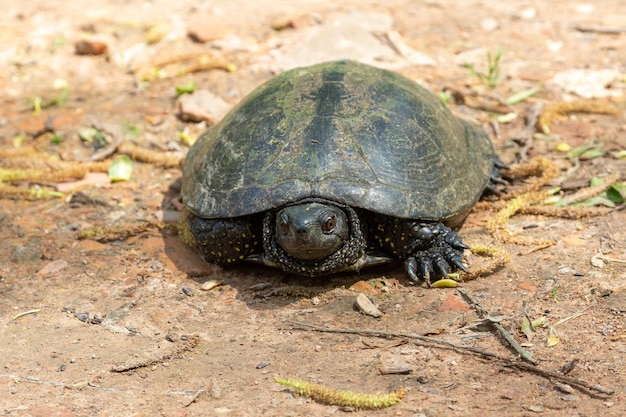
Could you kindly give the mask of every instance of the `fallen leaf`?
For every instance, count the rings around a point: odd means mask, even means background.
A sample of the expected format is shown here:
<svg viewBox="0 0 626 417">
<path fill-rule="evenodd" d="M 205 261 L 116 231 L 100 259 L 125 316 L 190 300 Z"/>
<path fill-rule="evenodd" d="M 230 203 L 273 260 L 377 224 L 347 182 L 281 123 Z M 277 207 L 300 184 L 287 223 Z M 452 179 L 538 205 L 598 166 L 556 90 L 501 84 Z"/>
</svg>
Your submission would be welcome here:
<svg viewBox="0 0 626 417">
<path fill-rule="evenodd" d="M 525 316 L 522 319 L 521 332 L 525 335 L 529 342 L 531 342 L 536 332 L 534 329 L 532 324 L 529 319 Z"/>
<path fill-rule="evenodd" d="M 126 181 L 130 179 L 132 171 L 132 162 L 130 158 L 126 155 L 119 155 L 113 162 L 109 168 L 108 173 L 109 179 L 113 182 Z"/>
<path fill-rule="evenodd" d="M 50 262 L 43 267 L 38 273 L 38 275 L 44 277 L 55 274 L 55 273 L 59 272 L 67 267 L 68 265 L 67 261 L 61 259 Z"/>
<path fill-rule="evenodd" d="M 560 337 L 554 327 L 550 327 L 550 332 L 547 341 L 547 345 L 548 347 L 552 347 L 560 343 Z"/>
<path fill-rule="evenodd" d="M 602 254 L 597 254 L 591 257 L 591 265 L 597 268 L 602 268 L 604 267 L 604 263 L 603 259 L 601 259 Z"/>
<path fill-rule="evenodd" d="M 431 284 L 433 285 L 430 285 L 434 288 L 455 288 L 459 286 L 458 282 L 452 279 L 441 279 Z"/>
<path fill-rule="evenodd" d="M 583 246 L 587 244 L 588 242 L 584 240 L 577 236 L 572 235 L 570 236 L 565 236 L 561 238 L 566 245 L 569 246 Z"/>
</svg>

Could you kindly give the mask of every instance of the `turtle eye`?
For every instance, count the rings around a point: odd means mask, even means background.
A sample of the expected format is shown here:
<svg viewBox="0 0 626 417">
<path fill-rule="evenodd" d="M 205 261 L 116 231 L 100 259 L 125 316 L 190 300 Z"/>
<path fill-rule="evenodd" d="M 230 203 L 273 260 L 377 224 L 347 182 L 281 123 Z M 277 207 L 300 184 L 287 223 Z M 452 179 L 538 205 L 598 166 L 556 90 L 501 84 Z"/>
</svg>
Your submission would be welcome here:
<svg viewBox="0 0 626 417">
<path fill-rule="evenodd" d="M 334 230 L 336 226 L 336 222 L 337 218 L 335 214 L 331 214 L 326 220 L 323 225 L 323 229 L 324 233 L 332 233 Z"/>
<path fill-rule="evenodd" d="M 289 224 L 289 220 L 288 216 L 284 213 L 280 213 L 280 220 L 279 225 L 280 229 L 283 234 L 288 234 L 290 228 Z"/>
</svg>

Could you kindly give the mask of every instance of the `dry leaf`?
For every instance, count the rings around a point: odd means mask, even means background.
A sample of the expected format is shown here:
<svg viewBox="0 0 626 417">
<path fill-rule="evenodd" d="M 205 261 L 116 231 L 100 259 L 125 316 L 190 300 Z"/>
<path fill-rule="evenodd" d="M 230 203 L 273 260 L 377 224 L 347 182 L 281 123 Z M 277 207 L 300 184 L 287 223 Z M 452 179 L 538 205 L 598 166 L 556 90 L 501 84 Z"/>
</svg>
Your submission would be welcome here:
<svg viewBox="0 0 626 417">
<path fill-rule="evenodd" d="M 550 332 L 547 341 L 547 345 L 548 347 L 552 347 L 560 343 L 560 337 L 554 327 L 550 327 Z"/>
<path fill-rule="evenodd" d="M 525 335 L 529 342 L 531 342 L 536 332 L 533 327 L 533 326 L 529 320 L 525 315 L 522 319 L 521 332 Z"/>
<path fill-rule="evenodd" d="M 572 235 L 573 236 L 566 236 L 561 238 L 566 245 L 571 247 L 572 246 L 583 246 L 587 244 L 587 241 L 584 240 L 576 236 Z"/>
</svg>

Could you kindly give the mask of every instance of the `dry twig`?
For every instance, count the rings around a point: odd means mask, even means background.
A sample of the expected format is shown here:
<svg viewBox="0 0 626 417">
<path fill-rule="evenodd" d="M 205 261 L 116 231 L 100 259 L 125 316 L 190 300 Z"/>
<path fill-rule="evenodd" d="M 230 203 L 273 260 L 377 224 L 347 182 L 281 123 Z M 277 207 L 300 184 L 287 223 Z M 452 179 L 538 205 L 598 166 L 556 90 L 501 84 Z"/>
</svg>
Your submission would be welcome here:
<svg viewBox="0 0 626 417">
<path fill-rule="evenodd" d="M 152 365 L 158 363 L 166 361 L 194 349 L 199 344 L 199 337 L 195 335 L 190 337 L 186 340 L 170 348 L 158 353 L 157 355 L 150 356 L 143 358 L 132 358 L 122 363 L 113 365 L 111 369 L 112 372 L 123 372 Z"/>
<path fill-rule="evenodd" d="M 502 325 L 498 322 L 490 319 L 491 315 L 488 310 L 481 306 L 475 298 L 467 291 L 461 288 L 457 288 L 457 291 L 459 291 L 475 309 L 481 318 L 488 320 L 493 327 L 499 332 L 515 351 L 519 353 L 520 357 L 535 365 L 539 362 L 532 357 L 530 353 L 524 349 Z"/>
<path fill-rule="evenodd" d="M 285 322 L 294 326 L 292 330 L 312 331 L 343 334 L 356 334 L 364 336 L 387 338 L 398 338 L 418 340 L 427 344 L 442 346 L 449 348 L 462 353 L 472 353 L 487 358 L 496 360 L 506 366 L 530 372 L 549 379 L 553 379 L 584 389 L 595 391 L 607 395 L 612 395 L 615 390 L 606 388 L 600 385 L 591 383 L 584 380 L 565 376 L 555 371 L 545 370 L 533 365 L 518 361 L 514 361 L 496 354 L 477 348 L 468 346 L 464 346 L 425 336 L 405 333 L 400 333 L 363 329 L 336 329 L 323 327 L 312 324 L 286 320 Z"/>
</svg>

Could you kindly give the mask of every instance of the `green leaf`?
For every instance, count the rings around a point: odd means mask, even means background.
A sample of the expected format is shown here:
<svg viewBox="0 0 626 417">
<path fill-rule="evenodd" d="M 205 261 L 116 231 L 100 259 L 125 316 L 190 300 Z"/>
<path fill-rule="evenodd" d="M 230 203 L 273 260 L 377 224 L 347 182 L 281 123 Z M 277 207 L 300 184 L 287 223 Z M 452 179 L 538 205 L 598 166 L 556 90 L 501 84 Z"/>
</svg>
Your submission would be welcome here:
<svg viewBox="0 0 626 417">
<path fill-rule="evenodd" d="M 617 205 L 608 198 L 603 195 L 599 195 L 601 196 L 596 196 L 585 200 L 575 205 L 578 206 L 587 207 L 598 206 L 602 205 L 608 207 L 613 208 Z"/>
<path fill-rule="evenodd" d="M 505 124 L 509 123 L 515 119 L 517 118 L 517 113 L 513 112 L 510 113 L 502 115 L 500 115 L 496 117 L 496 121 L 499 123 Z"/>
<path fill-rule="evenodd" d="M 107 141 L 106 138 L 102 132 L 92 127 L 83 127 L 78 130 L 78 134 L 80 139 L 87 143 L 91 144 L 96 148 L 101 148 L 107 145 Z"/>
<path fill-rule="evenodd" d="M 111 182 L 126 181 L 130 179 L 132 171 L 132 162 L 130 158 L 126 155 L 119 155 L 113 162 L 109 168 L 108 173 L 109 178 Z"/>
<path fill-rule="evenodd" d="M 539 92 L 541 88 L 541 84 L 538 84 L 533 87 L 529 89 L 516 93 L 512 95 L 506 99 L 507 103 L 513 105 L 521 102 L 529 98 Z"/>
<path fill-rule="evenodd" d="M 626 200 L 626 182 L 621 184 L 614 184 L 607 190 L 606 194 L 608 199 L 617 204 L 623 204 Z"/>
<path fill-rule="evenodd" d="M 443 91 L 438 92 L 438 96 L 441 102 L 443 102 L 445 104 L 449 104 L 454 102 L 454 99 L 451 92 L 447 90 Z"/>
<path fill-rule="evenodd" d="M 194 92 L 196 88 L 196 82 L 192 80 L 185 84 L 180 84 L 175 86 L 176 93 L 177 97 L 183 94 L 190 94 Z"/>
<path fill-rule="evenodd" d="M 592 187 L 599 185 L 604 183 L 604 179 L 596 177 L 592 177 L 590 180 L 590 184 L 588 184 Z"/>
<path fill-rule="evenodd" d="M 125 133 L 132 137 L 136 137 L 140 135 L 142 130 L 138 127 L 134 125 L 128 124 L 123 124 L 123 129 Z"/>
<path fill-rule="evenodd" d="M 591 145 L 585 145 L 575 148 L 568 152 L 567 157 L 571 159 L 575 158 L 584 159 L 591 159 L 602 156 L 606 153 L 602 149 L 602 144 L 593 144 Z"/>
<path fill-rule="evenodd" d="M 83 127 L 85 128 L 80 128 L 78 131 L 79 138 L 84 141 L 88 143 L 92 143 L 97 134 L 100 133 L 97 129 L 90 127 Z"/>
</svg>

